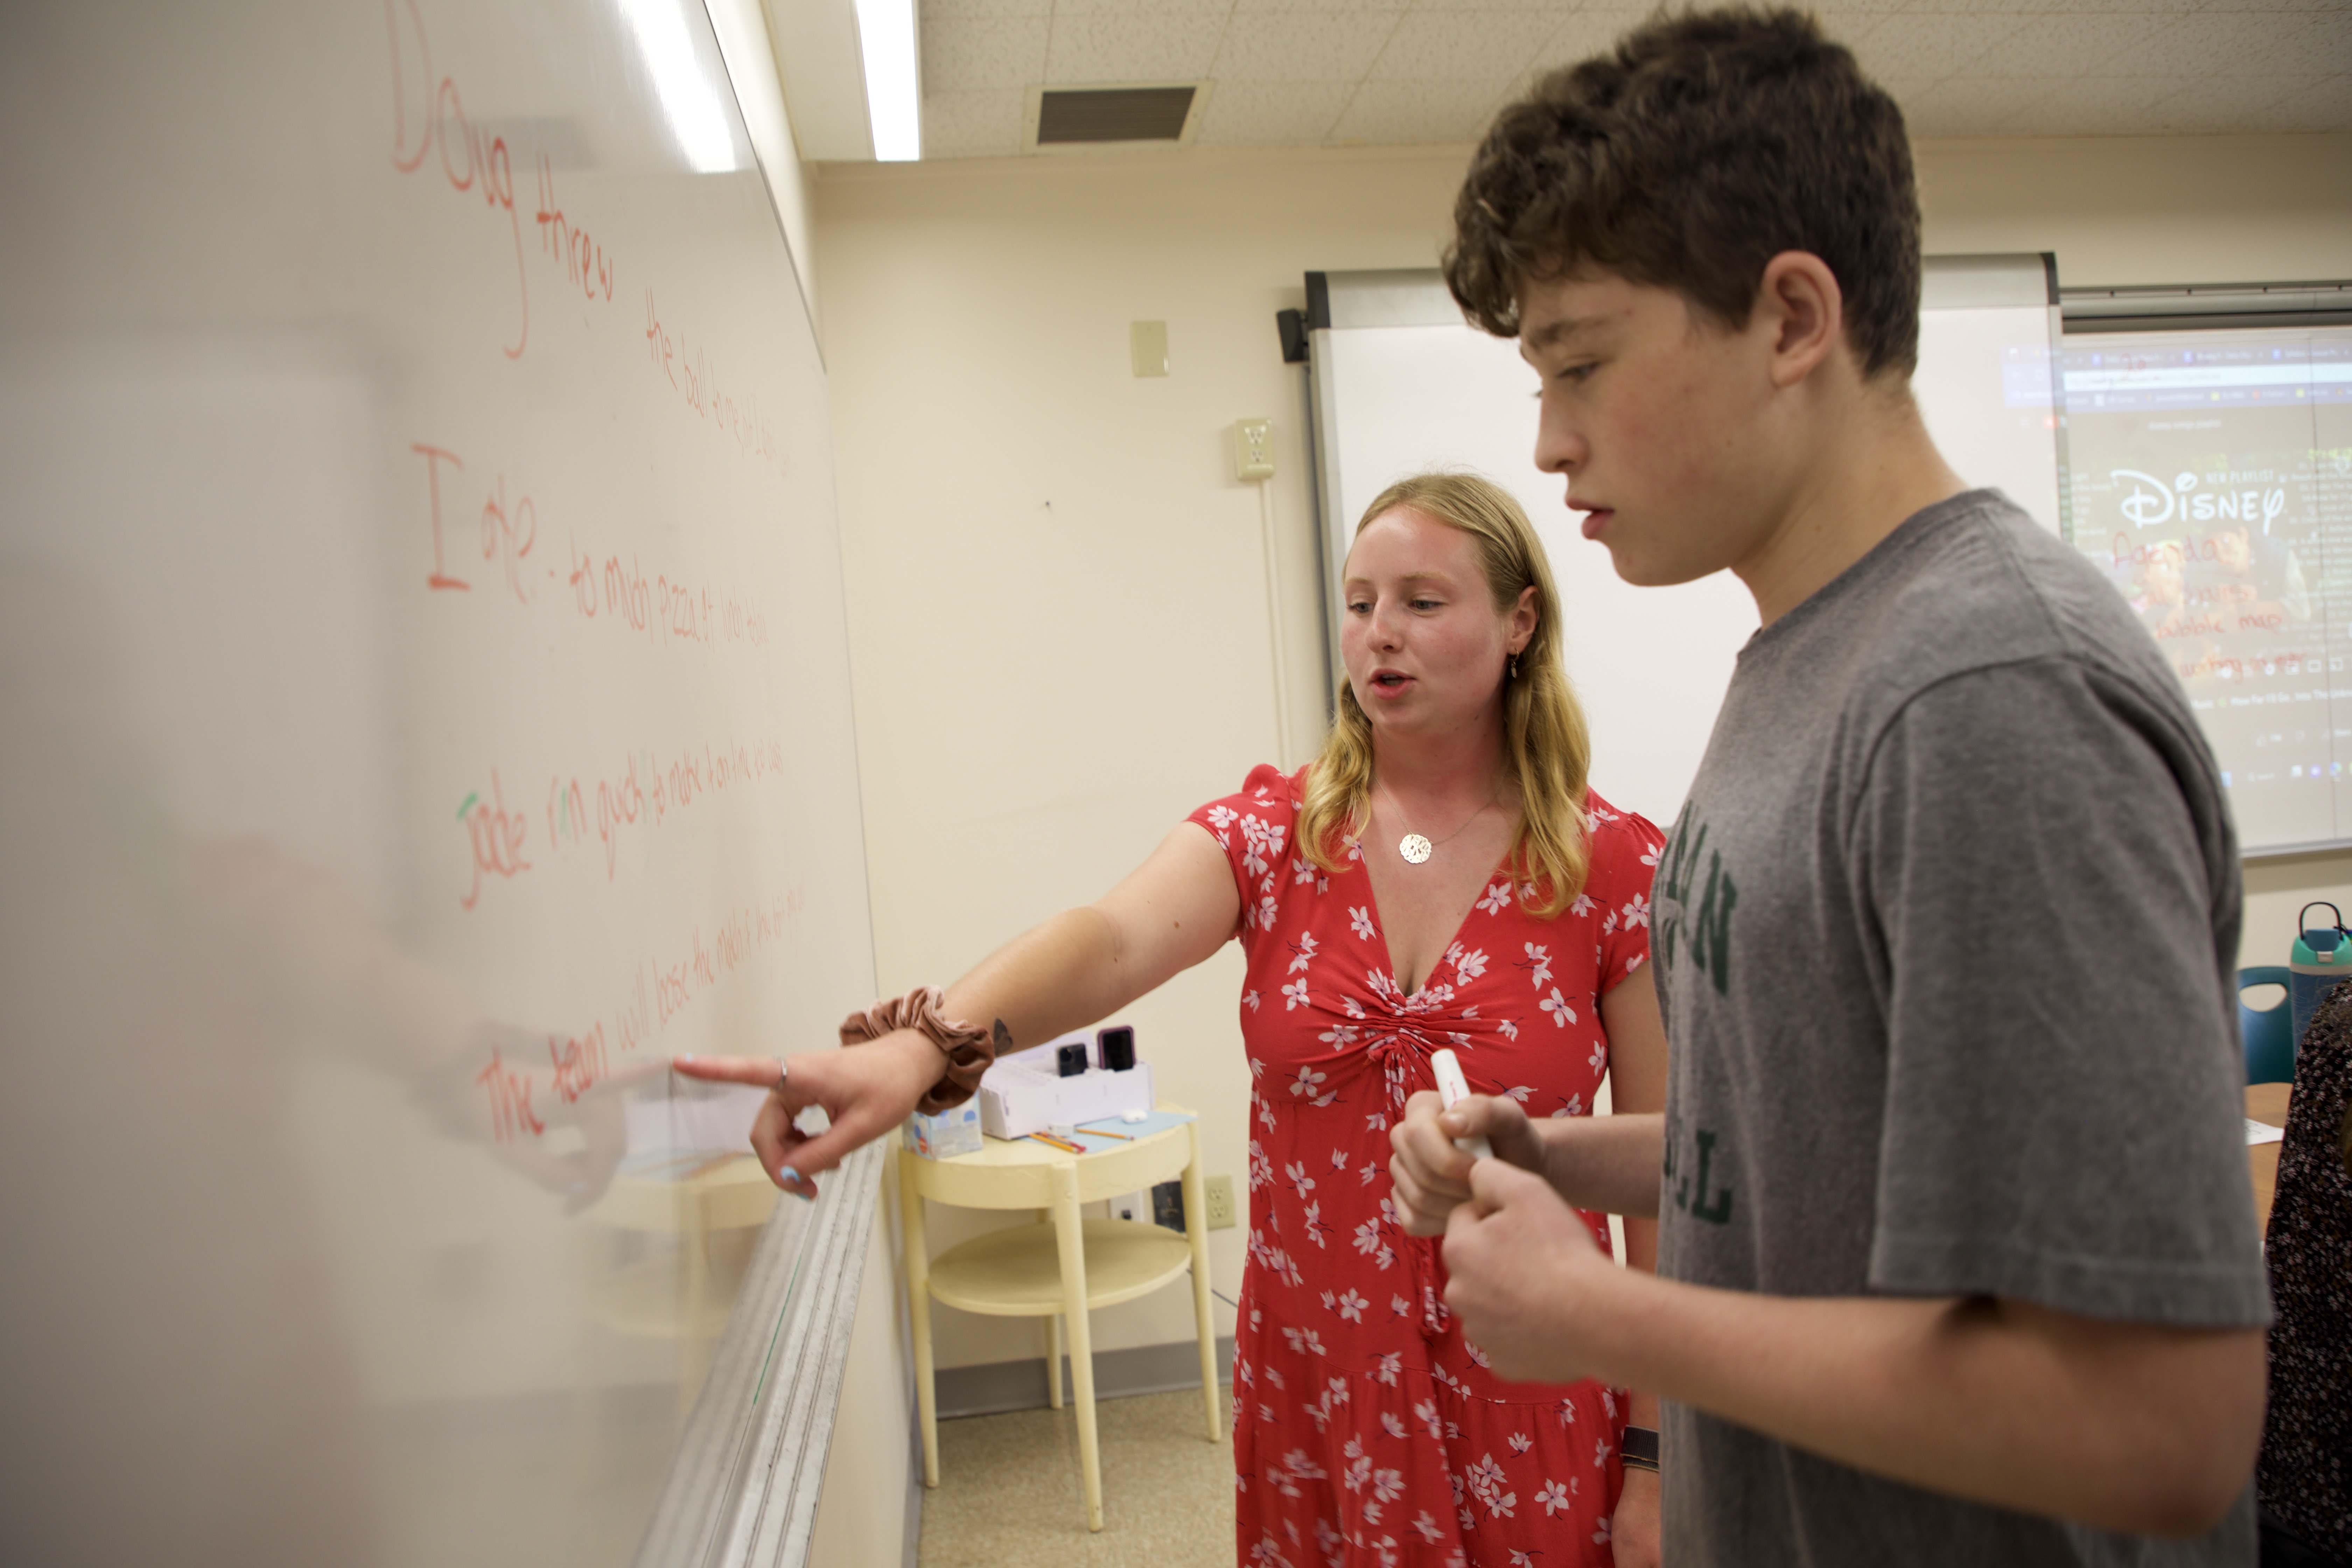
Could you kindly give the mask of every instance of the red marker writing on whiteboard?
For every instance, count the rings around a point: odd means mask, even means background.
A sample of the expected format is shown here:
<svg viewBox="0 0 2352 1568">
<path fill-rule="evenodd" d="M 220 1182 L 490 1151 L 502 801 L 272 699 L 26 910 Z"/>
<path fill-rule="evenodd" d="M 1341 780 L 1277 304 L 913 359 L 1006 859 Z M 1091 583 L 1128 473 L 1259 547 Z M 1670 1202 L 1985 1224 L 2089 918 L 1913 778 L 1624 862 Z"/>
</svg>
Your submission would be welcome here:
<svg viewBox="0 0 2352 1568">
<path fill-rule="evenodd" d="M 1449 1049 L 1440 1049 L 1433 1053 L 1432 1064 L 1444 1108 L 1449 1110 L 1469 1095 L 1468 1086 L 1454 1054 Z M 1493 1153 L 1488 1139 L 1483 1136 L 1455 1138 L 1453 1142 L 1458 1149 L 1477 1158 L 1491 1158 Z"/>
</svg>

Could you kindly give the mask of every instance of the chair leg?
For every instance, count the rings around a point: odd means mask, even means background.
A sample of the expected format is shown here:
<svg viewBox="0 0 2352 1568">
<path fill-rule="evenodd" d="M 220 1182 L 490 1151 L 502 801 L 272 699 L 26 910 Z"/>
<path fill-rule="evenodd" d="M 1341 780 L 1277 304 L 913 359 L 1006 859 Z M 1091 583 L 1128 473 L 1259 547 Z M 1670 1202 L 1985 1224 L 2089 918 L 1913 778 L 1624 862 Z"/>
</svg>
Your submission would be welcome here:
<svg viewBox="0 0 2352 1568">
<path fill-rule="evenodd" d="M 1103 1512 L 1083 1238 L 1076 1162 L 1064 1162 L 1054 1166 L 1053 1176 L 1059 1262 L 1069 1343 L 1074 1403 L 1076 1408 L 1088 1528 L 1091 1532 L 1103 1529 Z"/>
<path fill-rule="evenodd" d="M 1188 1239 L 1192 1256 L 1192 1279 L 1203 1388 L 1207 1439 L 1213 1444 L 1224 1436 L 1221 1420 L 1206 1233 L 1207 1218 L 1202 1165 L 1199 1123 L 1195 1121 L 1188 1126 L 1192 1155 L 1182 1175 Z"/>
</svg>

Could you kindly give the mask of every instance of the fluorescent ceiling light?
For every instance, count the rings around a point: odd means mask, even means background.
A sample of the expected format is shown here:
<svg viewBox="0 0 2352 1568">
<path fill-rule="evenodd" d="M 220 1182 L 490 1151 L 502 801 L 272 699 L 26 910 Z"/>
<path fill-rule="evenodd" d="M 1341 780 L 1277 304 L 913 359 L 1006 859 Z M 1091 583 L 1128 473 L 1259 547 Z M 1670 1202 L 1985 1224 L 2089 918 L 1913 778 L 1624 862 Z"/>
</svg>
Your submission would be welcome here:
<svg viewBox="0 0 2352 1568">
<path fill-rule="evenodd" d="M 734 138 L 713 83 L 697 58 L 679 0 L 620 0 L 620 7 L 654 82 L 667 126 L 690 167 L 697 173 L 725 173 L 736 168 Z"/>
<path fill-rule="evenodd" d="M 877 161 L 915 161 L 920 157 L 919 95 L 914 0 L 856 0 L 873 142 Z"/>
</svg>

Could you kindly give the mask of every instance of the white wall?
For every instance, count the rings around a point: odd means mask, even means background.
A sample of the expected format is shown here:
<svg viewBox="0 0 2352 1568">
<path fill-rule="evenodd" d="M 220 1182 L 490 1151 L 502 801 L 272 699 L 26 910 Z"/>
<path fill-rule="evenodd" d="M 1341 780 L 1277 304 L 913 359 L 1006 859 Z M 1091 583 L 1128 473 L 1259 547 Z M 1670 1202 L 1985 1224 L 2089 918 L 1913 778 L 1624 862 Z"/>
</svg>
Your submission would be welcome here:
<svg viewBox="0 0 2352 1568">
<path fill-rule="evenodd" d="M 878 972 L 885 992 L 951 977 L 1015 931 L 1110 886 L 1193 805 L 1234 787 L 1254 762 L 1309 755 L 1324 709 L 1319 608 L 1297 369 L 1280 363 L 1273 312 L 1302 302 L 1303 271 L 1431 265 L 1445 235 L 1465 151 L 1106 156 L 822 168 L 815 197 Z M 2352 277 L 2352 137 L 1926 144 L 1919 151 L 1931 251 L 2056 250 L 2065 282 L 2221 281 Z M 1235 1019 L 1239 962 L 1231 950 L 1131 1012 L 1168 1097 L 1202 1110 L 1211 1172 L 1244 1172 L 1246 1083 Z M 1224 433 L 1234 417 L 1264 414 L 1276 420 L 1278 475 L 1270 488 L 1287 636 L 1292 733 L 1276 738 L 1257 492 L 1230 479 Z M 2352 857 L 2332 855 L 2256 869 L 2247 957 L 2277 963 L 2294 903 L 2352 884 Z M 1040 1354 L 1033 1327 L 940 1312 L 941 1367 Z M 1097 1343 L 1106 1349 L 1190 1338 L 1182 1291 L 1100 1313 Z M 1172 374 L 1140 381 L 1128 368 L 1128 322 L 1167 321 Z M 1234 1295 L 1243 1254 L 1239 1229 L 1212 1237 L 1216 1288 Z M 934 1246 L 952 1245 L 974 1221 L 935 1210 Z"/>
</svg>

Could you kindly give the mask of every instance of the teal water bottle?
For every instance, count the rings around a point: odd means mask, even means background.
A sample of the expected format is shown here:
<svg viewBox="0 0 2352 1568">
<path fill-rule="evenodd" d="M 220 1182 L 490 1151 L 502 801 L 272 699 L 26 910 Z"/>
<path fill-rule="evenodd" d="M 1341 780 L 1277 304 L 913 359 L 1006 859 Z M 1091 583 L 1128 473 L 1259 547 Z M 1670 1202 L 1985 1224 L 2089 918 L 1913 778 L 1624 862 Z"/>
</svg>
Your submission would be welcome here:
<svg viewBox="0 0 2352 1568">
<path fill-rule="evenodd" d="M 2291 950 L 2288 983 L 2294 1037 L 2297 1047 L 2321 1003 L 2338 983 L 2352 973 L 2352 933 L 2346 930 L 2340 911 L 2331 902 L 2316 901 L 2305 905 L 2297 916 L 2299 933 Z M 2305 918 L 2313 908 L 2327 908 L 2333 919 L 2329 925 L 2305 926 Z"/>
</svg>

